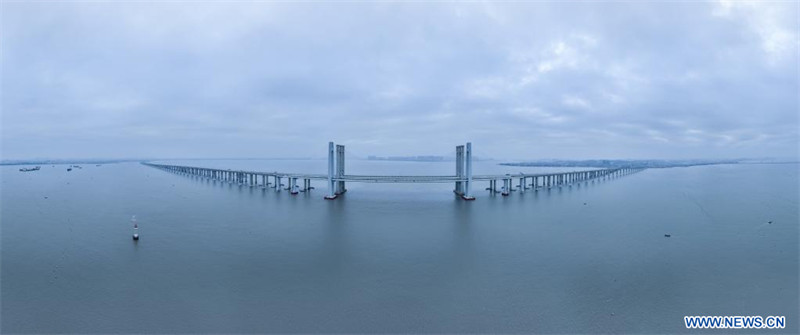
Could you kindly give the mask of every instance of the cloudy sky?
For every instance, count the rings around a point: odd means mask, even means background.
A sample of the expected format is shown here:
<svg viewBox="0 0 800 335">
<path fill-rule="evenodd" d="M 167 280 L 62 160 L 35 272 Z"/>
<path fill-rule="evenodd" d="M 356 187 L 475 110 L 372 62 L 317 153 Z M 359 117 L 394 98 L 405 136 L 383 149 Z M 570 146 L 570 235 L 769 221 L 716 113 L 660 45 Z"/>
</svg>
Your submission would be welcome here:
<svg viewBox="0 0 800 335">
<path fill-rule="evenodd" d="M 2 3 L 2 158 L 241 157 L 323 157 L 329 140 L 348 145 L 349 155 L 451 155 L 455 145 L 472 140 L 476 156 L 500 158 L 649 158 L 798 157 L 798 2 L 606 3 L 359 3 L 71 2 Z"/>
</svg>

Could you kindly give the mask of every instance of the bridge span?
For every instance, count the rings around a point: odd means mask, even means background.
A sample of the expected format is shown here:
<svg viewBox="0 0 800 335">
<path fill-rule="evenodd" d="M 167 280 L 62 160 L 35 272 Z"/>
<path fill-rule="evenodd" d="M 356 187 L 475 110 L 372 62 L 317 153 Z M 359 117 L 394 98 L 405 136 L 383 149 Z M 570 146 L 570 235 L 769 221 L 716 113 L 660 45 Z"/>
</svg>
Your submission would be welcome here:
<svg viewBox="0 0 800 335">
<path fill-rule="evenodd" d="M 525 192 L 568 186 L 578 183 L 600 178 L 617 177 L 641 171 L 643 168 L 626 167 L 547 173 L 530 173 L 483 175 L 472 175 L 472 153 L 471 143 L 456 146 L 456 173 L 452 175 L 353 175 L 345 174 L 344 146 L 329 142 L 328 155 L 328 174 L 310 174 L 219 169 L 180 165 L 159 164 L 148 162 L 142 164 L 166 171 L 255 187 L 272 188 L 276 191 L 287 190 L 292 194 L 296 194 L 314 189 L 311 185 L 312 180 L 324 181 L 327 187 L 326 199 L 334 199 L 347 191 L 345 187 L 347 182 L 377 183 L 454 183 L 454 193 L 465 200 L 474 200 L 472 193 L 473 184 L 477 181 L 488 182 L 487 191 L 508 196 L 512 191 Z M 297 183 L 302 179 L 302 187 Z M 498 181 L 503 183 L 498 189 Z"/>
</svg>

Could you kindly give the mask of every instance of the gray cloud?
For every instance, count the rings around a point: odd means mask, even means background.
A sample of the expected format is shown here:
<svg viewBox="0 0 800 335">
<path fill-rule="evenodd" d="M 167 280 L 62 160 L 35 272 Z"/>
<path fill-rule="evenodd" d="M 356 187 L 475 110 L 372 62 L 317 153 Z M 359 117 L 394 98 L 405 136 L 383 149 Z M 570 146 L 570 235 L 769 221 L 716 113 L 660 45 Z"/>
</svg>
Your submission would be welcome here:
<svg viewBox="0 0 800 335">
<path fill-rule="evenodd" d="M 449 154 L 455 145 L 471 139 L 481 156 L 525 158 L 638 158 L 778 156 L 798 156 L 798 3 L 459 3 L 335 3 L 89 3 L 4 3 L 2 18 L 2 158 L 54 157 L 231 157 L 322 156 L 328 139 L 350 145 L 350 151 L 365 154 Z"/>
</svg>

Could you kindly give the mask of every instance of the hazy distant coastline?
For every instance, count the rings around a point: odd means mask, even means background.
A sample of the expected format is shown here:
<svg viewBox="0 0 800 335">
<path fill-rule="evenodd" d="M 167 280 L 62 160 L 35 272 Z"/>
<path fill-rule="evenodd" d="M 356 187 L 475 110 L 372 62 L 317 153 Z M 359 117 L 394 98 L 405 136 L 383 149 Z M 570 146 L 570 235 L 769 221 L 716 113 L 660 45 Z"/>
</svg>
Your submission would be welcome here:
<svg viewBox="0 0 800 335">
<path fill-rule="evenodd" d="M 138 159 L 32 159 L 30 160 L 6 160 L 0 161 L 0 165 L 6 165 L 10 166 L 19 165 L 50 165 L 73 164 L 108 164 L 126 162 L 138 162 Z"/>
<path fill-rule="evenodd" d="M 731 164 L 797 164 L 798 160 L 769 158 L 755 159 L 742 159 L 729 159 L 707 160 L 700 159 L 680 160 L 628 160 L 616 159 L 610 160 L 604 159 L 582 160 L 541 160 L 498 163 L 498 165 L 509 166 L 548 167 L 585 167 L 608 168 L 622 167 L 653 168 L 684 167 L 704 165 Z M 30 159 L 26 160 L 0 160 L 0 166 L 33 165 L 93 164 L 107 164 L 127 162 L 135 162 L 155 160 L 172 160 L 170 159 Z M 438 156 L 374 156 L 370 155 L 365 160 L 386 161 L 438 162 L 453 161 L 452 157 Z M 261 159 L 278 160 L 297 160 L 320 159 L 324 158 L 219 158 L 219 160 L 257 160 Z M 493 160 L 475 158 L 476 161 Z M 207 160 L 218 160 L 209 158 L 195 158 Z M 177 160 L 196 160 L 194 159 L 173 159 Z"/>
<path fill-rule="evenodd" d="M 501 163 L 498 165 L 511 166 L 548 167 L 584 167 L 607 168 L 627 167 L 642 168 L 658 168 L 685 167 L 705 165 L 732 164 L 751 164 L 756 163 L 760 164 L 775 163 L 798 163 L 795 161 L 772 159 L 726 159 L 708 160 L 695 159 L 691 160 L 547 160 L 520 162 Z"/>
</svg>

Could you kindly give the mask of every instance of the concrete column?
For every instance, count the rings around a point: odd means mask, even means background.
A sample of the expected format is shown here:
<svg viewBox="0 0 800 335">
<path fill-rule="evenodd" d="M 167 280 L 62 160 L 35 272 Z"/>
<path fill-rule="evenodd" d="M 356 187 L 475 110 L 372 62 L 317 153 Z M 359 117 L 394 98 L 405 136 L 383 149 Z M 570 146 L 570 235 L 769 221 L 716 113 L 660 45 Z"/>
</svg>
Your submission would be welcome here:
<svg viewBox="0 0 800 335">
<path fill-rule="evenodd" d="M 341 145 L 336 145 L 336 174 L 337 178 L 343 178 L 345 174 L 345 146 Z M 342 179 L 336 182 L 336 194 L 341 194 L 346 192 L 345 183 Z"/>
<path fill-rule="evenodd" d="M 464 195 L 464 186 L 465 182 L 461 181 L 465 177 L 464 164 L 464 145 L 456 146 L 456 157 L 455 162 L 456 172 L 456 176 L 459 180 L 455 182 L 455 187 L 454 191 L 457 195 L 462 196 Z"/>
<path fill-rule="evenodd" d="M 325 199 L 331 200 L 336 198 L 335 188 L 334 181 L 334 176 L 335 170 L 334 172 L 335 165 L 334 158 L 335 160 L 334 142 L 329 142 L 328 155 L 328 195 L 325 196 Z"/>
<path fill-rule="evenodd" d="M 466 145 L 465 156 L 466 180 L 467 180 L 465 185 L 464 194 L 462 197 L 465 200 L 474 200 L 475 198 L 471 195 L 472 177 L 472 149 L 471 142 L 467 142 Z"/>
</svg>

